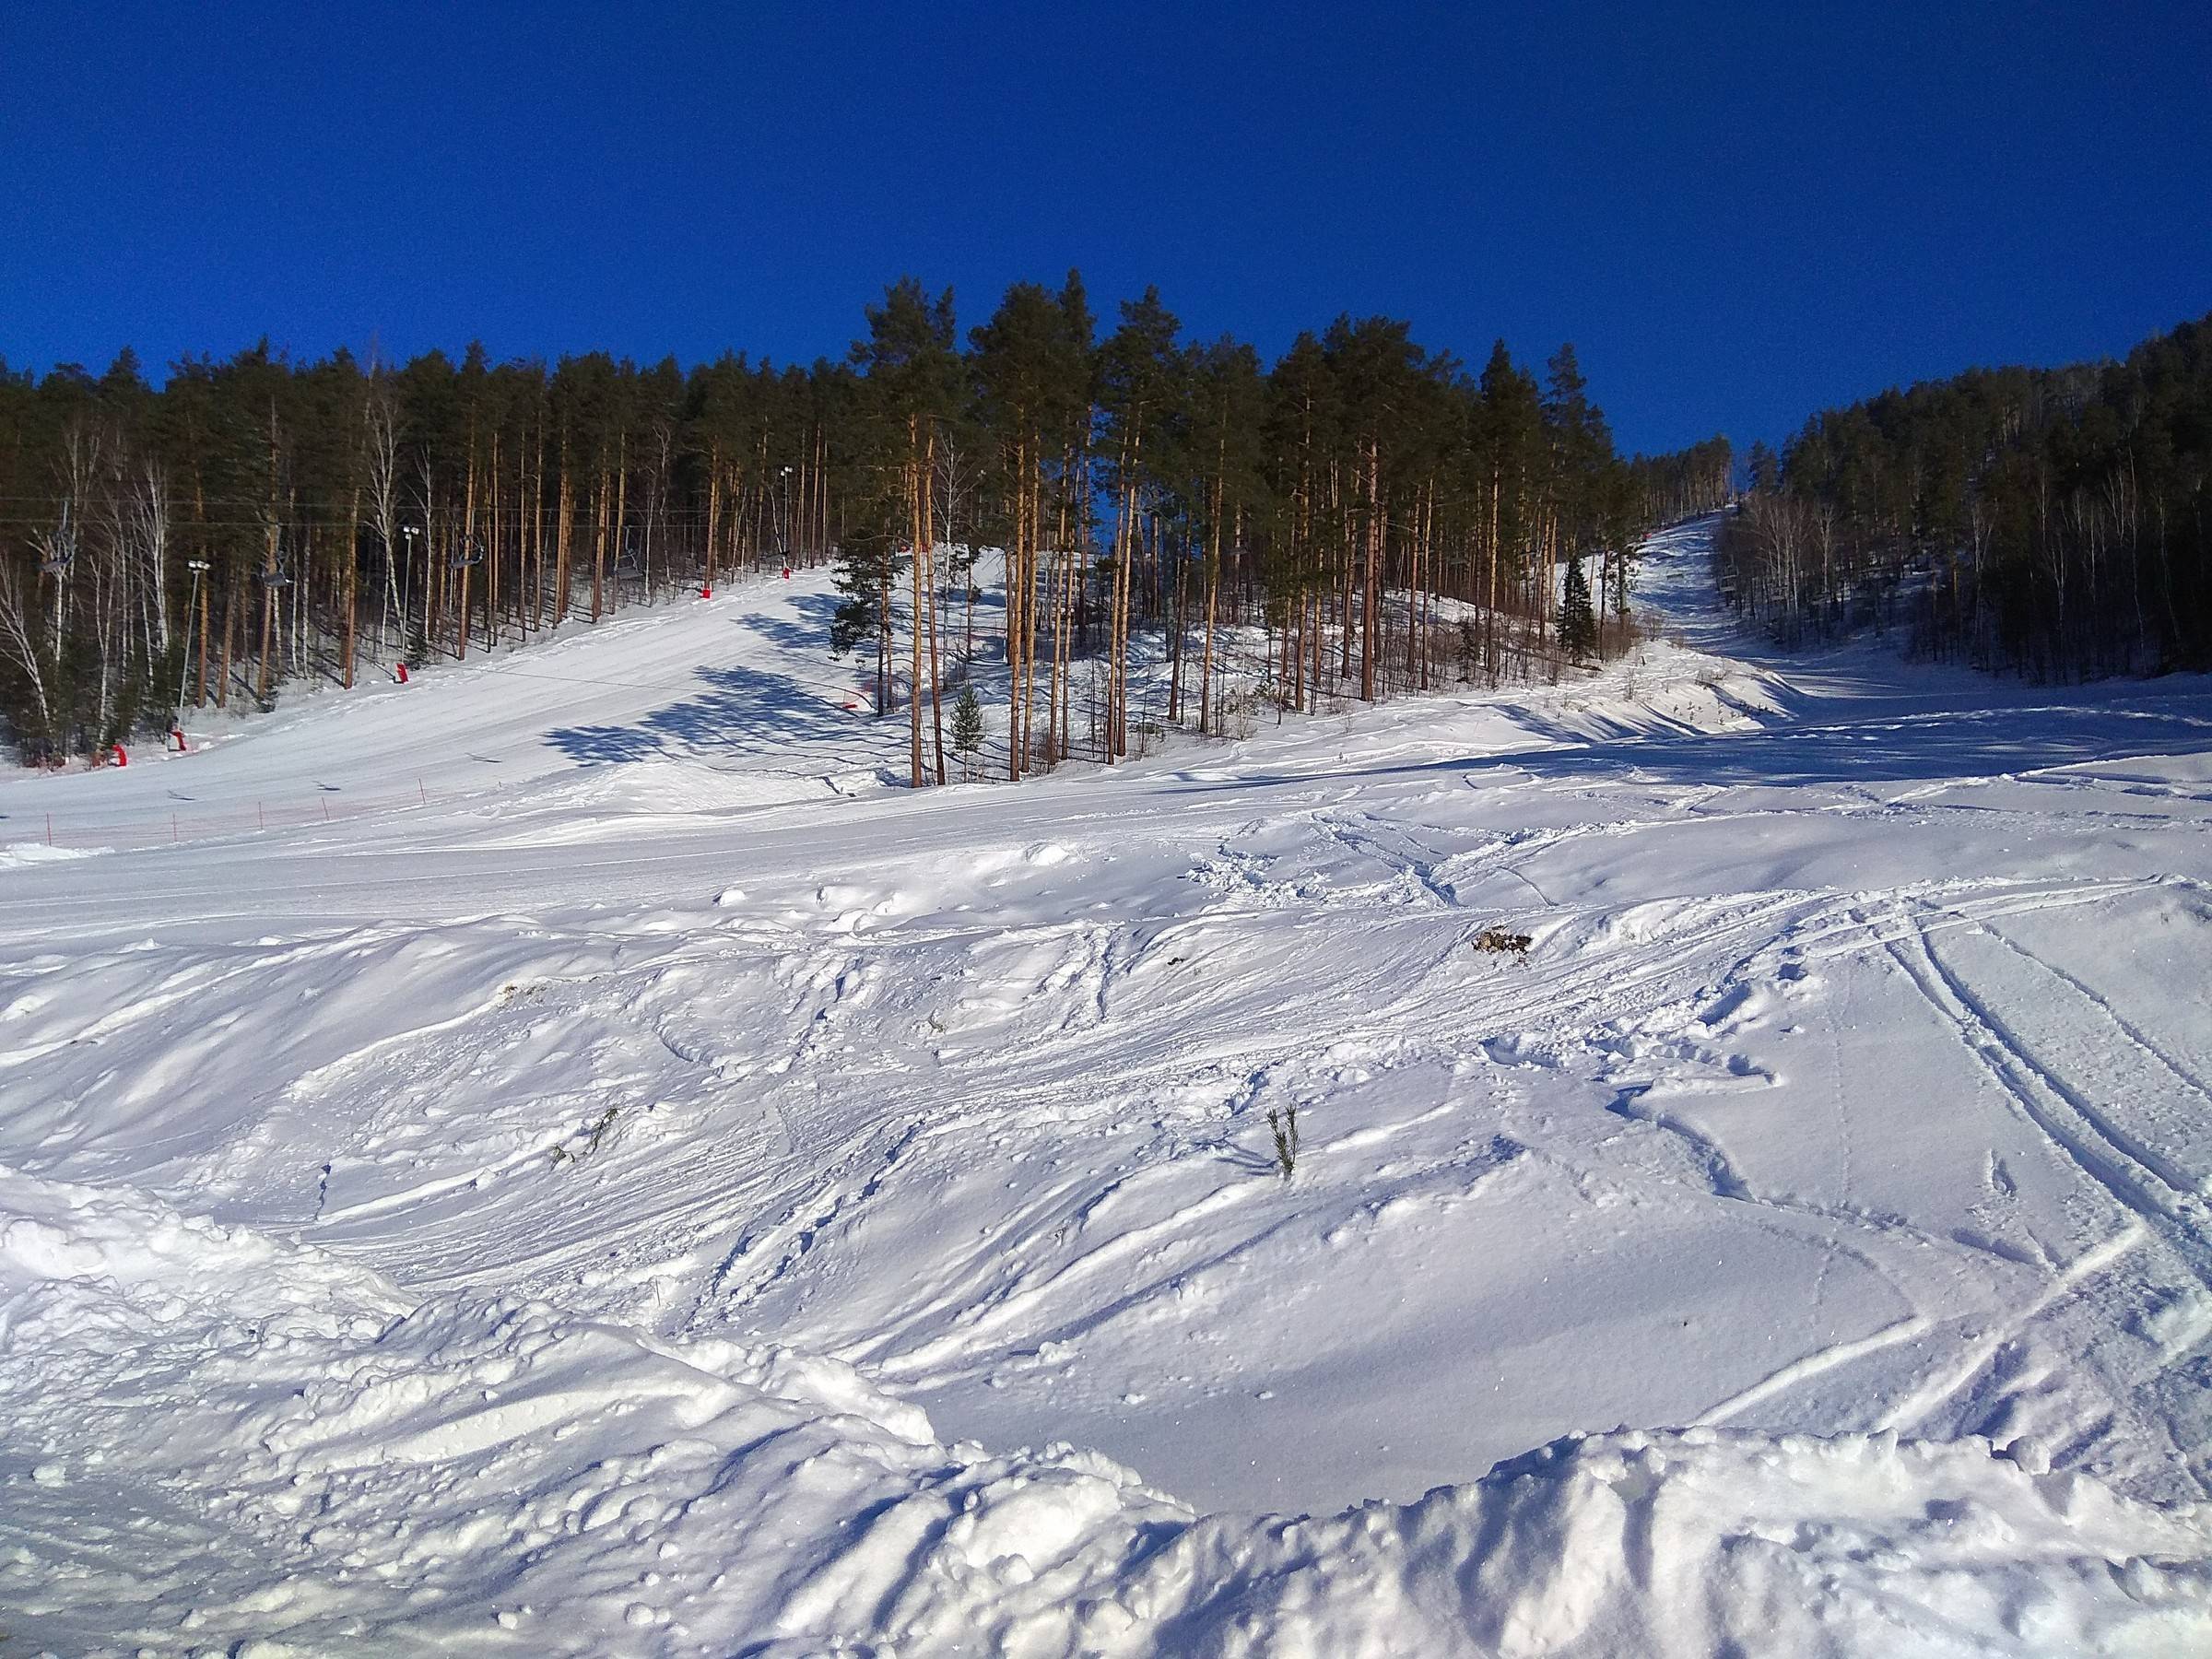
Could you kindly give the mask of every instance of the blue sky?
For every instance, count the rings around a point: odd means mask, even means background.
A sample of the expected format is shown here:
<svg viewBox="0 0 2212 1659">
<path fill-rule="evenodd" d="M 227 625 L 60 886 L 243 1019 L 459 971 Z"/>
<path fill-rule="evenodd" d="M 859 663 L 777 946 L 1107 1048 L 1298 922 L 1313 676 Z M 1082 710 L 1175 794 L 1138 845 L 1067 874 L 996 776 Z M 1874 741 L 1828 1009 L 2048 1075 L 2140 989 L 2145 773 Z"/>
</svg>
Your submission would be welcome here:
<svg viewBox="0 0 2212 1659">
<path fill-rule="evenodd" d="M 1571 338 L 1625 448 L 1668 449 L 1712 432 L 1780 438 L 1813 408 L 1978 363 L 2099 357 L 2212 307 L 2212 7 L 2174 4 L 1834 6 L 986 5 L 941 0 L 925 7 L 755 5 L 606 7 L 13 5 L 0 19 L 0 351 L 14 366 L 103 365 L 126 342 L 151 364 L 270 339 L 300 355 L 376 343 L 388 357 L 480 338 L 500 357 L 591 350 L 689 361 L 730 347 L 801 360 L 843 351 L 884 283 L 907 271 L 956 289 L 964 323 L 980 321 L 1008 280 L 1083 270 L 1100 311 L 1153 282 L 1194 334 L 1238 333 L 1271 354 L 1340 312 L 1405 316 L 1423 342 L 1478 361 L 1498 335 L 1531 362 Z"/>
</svg>

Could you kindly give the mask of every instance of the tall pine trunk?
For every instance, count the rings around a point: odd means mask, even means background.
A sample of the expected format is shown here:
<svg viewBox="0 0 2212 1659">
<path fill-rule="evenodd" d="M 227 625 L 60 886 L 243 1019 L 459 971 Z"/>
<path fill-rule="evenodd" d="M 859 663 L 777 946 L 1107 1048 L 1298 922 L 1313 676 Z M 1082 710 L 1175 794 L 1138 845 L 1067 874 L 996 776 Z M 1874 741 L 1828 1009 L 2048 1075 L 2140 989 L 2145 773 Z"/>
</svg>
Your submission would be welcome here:
<svg viewBox="0 0 2212 1659">
<path fill-rule="evenodd" d="M 922 520 L 924 488 L 920 476 L 921 455 L 918 417 L 910 415 L 907 484 L 911 548 L 910 570 L 912 602 L 910 619 L 911 668 L 909 701 L 910 711 L 910 786 L 918 791 L 924 784 L 921 690 L 924 652 L 924 544 L 928 531 Z"/>
<path fill-rule="evenodd" d="M 360 488 L 356 484 L 351 492 L 347 519 L 342 537 L 344 611 L 343 627 L 342 672 L 344 688 L 350 689 L 355 684 L 356 667 L 359 571 L 356 542 L 356 527 L 359 524 Z"/>
<path fill-rule="evenodd" d="M 935 781 L 940 787 L 947 783 L 941 706 L 937 604 L 939 587 L 935 564 L 934 485 L 935 424 L 924 423 L 923 465 L 920 472 L 921 492 L 919 518 L 924 533 L 924 591 L 927 606 L 929 686 Z"/>
<path fill-rule="evenodd" d="M 591 619 L 594 624 L 600 620 L 603 609 L 606 547 L 610 478 L 603 465 L 599 476 L 594 505 L 594 560 L 593 579 Z"/>
<path fill-rule="evenodd" d="M 1198 695 L 1199 706 L 1197 729 L 1202 735 L 1212 730 L 1216 724 L 1211 716 L 1212 669 L 1214 661 L 1216 618 L 1219 583 L 1225 481 L 1219 469 L 1215 479 L 1213 521 L 1210 529 L 1205 599 L 1204 629 Z M 1218 455 L 1218 469 L 1221 466 L 1226 447 L 1224 436 L 1221 455 Z"/>
<path fill-rule="evenodd" d="M 478 488 L 478 470 L 473 420 L 465 477 L 462 535 L 458 550 L 458 580 L 455 612 L 455 659 L 465 661 L 469 640 L 470 578 L 475 556 L 477 500 Z"/>
<path fill-rule="evenodd" d="M 555 563 L 555 590 L 552 625 L 556 631 L 568 616 L 571 594 L 571 547 L 574 511 L 574 494 L 572 475 L 564 458 L 558 493 Z"/>
</svg>

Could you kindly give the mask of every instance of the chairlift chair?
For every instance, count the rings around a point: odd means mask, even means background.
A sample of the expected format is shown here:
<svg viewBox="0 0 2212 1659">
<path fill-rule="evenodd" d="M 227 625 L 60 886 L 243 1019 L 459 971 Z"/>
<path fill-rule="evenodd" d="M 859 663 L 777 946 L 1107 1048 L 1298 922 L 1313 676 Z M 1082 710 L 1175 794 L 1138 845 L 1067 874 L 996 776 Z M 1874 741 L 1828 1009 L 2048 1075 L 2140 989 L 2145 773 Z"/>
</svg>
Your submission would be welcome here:
<svg viewBox="0 0 2212 1659">
<path fill-rule="evenodd" d="M 43 543 L 45 556 L 40 560 L 41 575 L 59 577 L 70 569 L 78 547 L 69 505 L 64 502 L 56 526 L 51 536 L 37 538 Z"/>
<path fill-rule="evenodd" d="M 58 530 L 45 544 L 47 551 L 39 567 L 41 575 L 57 577 L 66 573 L 73 562 L 78 546 L 65 511 Z"/>
</svg>

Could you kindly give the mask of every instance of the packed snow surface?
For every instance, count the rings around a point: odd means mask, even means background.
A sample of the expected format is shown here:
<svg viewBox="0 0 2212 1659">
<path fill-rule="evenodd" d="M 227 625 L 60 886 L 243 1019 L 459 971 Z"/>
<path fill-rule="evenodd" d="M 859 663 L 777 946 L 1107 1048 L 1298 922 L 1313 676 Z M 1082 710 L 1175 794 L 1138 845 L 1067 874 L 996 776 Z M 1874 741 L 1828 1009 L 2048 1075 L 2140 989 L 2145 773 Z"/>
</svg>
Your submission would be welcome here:
<svg viewBox="0 0 2212 1659">
<path fill-rule="evenodd" d="M 824 647 L 827 582 L 811 572 L 246 723 L 186 756 L 0 783 L 0 1652 L 1397 1655 L 2197 1653 L 2212 1641 L 2212 697 L 2199 677 L 2045 689 L 1903 664 L 1884 645 L 1783 659 L 1733 637 L 1702 608 L 1703 527 L 1653 543 L 1646 588 L 1686 635 L 1556 687 L 1416 696 L 1012 785 L 893 789 L 904 722 L 873 722 Z M 114 830 L 107 856 L 63 858 L 76 823 Z M 1295 1110 L 1300 1151 L 1286 1180 L 1269 1125 Z M 321 790 L 347 811 L 271 817 Z"/>
</svg>

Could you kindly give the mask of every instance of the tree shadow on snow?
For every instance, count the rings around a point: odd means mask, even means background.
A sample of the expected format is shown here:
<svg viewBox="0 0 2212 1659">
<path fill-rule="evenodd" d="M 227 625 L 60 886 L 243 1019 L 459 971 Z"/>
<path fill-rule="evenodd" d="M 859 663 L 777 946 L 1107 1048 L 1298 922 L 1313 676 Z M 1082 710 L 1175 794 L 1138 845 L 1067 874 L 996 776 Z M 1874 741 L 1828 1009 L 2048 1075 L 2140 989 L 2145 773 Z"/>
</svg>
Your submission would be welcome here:
<svg viewBox="0 0 2212 1659">
<path fill-rule="evenodd" d="M 818 765 L 827 771 L 866 763 L 854 748 L 870 722 L 865 713 L 845 710 L 833 681 L 809 685 L 794 677 L 742 665 L 696 669 L 703 690 L 648 713 L 634 724 L 560 727 L 547 734 L 545 742 L 579 763 L 628 763 L 677 756 L 721 761 L 754 757 L 773 762 L 774 771 L 788 771 Z"/>
<path fill-rule="evenodd" d="M 1891 708 L 1858 711 L 1824 700 L 1785 700 L 1785 712 L 1742 711 L 1767 723 L 1757 730 L 1703 733 L 1653 715 L 1651 726 L 1592 737 L 1587 727 L 1524 713 L 1517 720 L 1536 741 L 1562 746 L 1366 768 L 1333 768 L 1331 778 L 1374 778 L 1496 773 L 1569 784 L 1577 781 L 1726 786 L 1842 786 L 1992 778 L 2064 767 L 2150 759 L 2212 751 L 2212 692 L 2145 696 L 2139 685 L 2132 700 L 2114 695 L 1996 707 L 1932 707 L 1900 699 Z M 1192 781 L 1179 788 L 1195 794 L 1312 782 L 1311 773 L 1252 773 L 1232 781 Z"/>
<path fill-rule="evenodd" d="M 841 600 L 837 594 L 807 594 L 794 595 L 788 602 L 796 618 L 763 613 L 748 614 L 738 619 L 740 626 L 783 650 L 799 653 L 830 663 L 830 626 Z"/>
</svg>

